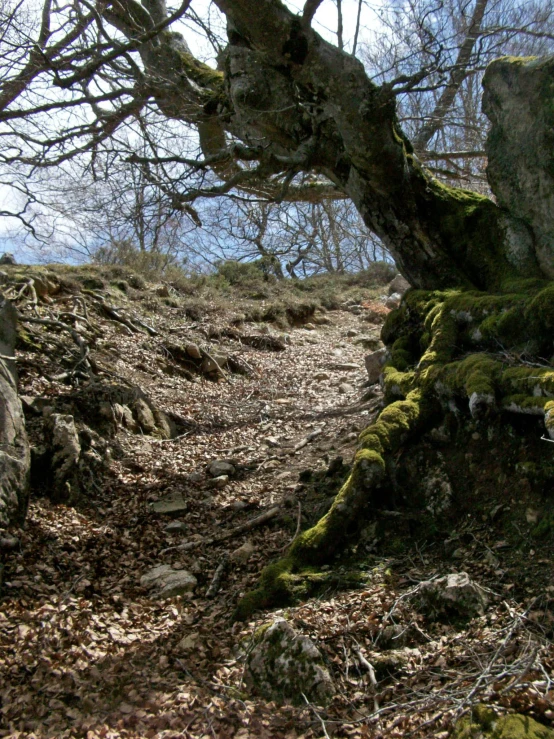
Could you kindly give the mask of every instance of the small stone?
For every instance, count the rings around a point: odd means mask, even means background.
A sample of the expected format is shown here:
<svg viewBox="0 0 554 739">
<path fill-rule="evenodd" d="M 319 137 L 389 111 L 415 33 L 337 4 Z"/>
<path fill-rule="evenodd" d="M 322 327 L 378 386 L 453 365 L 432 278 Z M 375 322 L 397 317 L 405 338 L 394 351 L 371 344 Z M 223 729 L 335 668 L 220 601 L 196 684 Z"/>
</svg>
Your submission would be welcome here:
<svg viewBox="0 0 554 739">
<path fill-rule="evenodd" d="M 194 359 L 198 359 L 198 360 L 202 358 L 202 353 L 197 344 L 193 343 L 189 343 L 185 345 L 185 351 L 188 356 Z"/>
<path fill-rule="evenodd" d="M 349 329 L 346 334 L 347 337 L 351 337 L 352 338 L 357 336 L 358 335 L 358 331 L 354 329 Z"/>
<path fill-rule="evenodd" d="M 305 330 L 312 331 L 316 330 L 316 326 L 312 323 L 305 323 L 303 327 Z"/>
<path fill-rule="evenodd" d="M 155 419 L 152 411 L 148 405 L 143 399 L 139 398 L 134 402 L 133 407 L 134 414 L 139 425 L 145 433 L 150 433 L 156 430 L 157 427 Z"/>
<path fill-rule="evenodd" d="M 255 547 L 251 542 L 247 541 L 243 545 L 232 552 L 230 559 L 235 562 L 240 564 L 244 564 L 248 561 L 255 551 Z"/>
<path fill-rule="evenodd" d="M 160 565 L 152 569 L 145 574 L 140 581 L 141 586 L 153 591 L 152 597 L 159 598 L 167 598 L 172 597 L 190 592 L 196 587 L 197 581 L 193 574 L 186 570 L 175 570 L 169 565 Z"/>
<path fill-rule="evenodd" d="M 341 443 L 345 444 L 349 444 L 354 442 L 357 441 L 359 434 L 355 432 L 350 432 L 350 433 L 346 435 L 343 439 Z"/>
<path fill-rule="evenodd" d="M 431 618 L 453 615 L 459 618 L 472 618 L 483 615 L 488 604 L 489 599 L 483 588 L 469 578 L 468 573 L 460 572 L 447 575 L 443 577 L 421 583 L 418 590 L 414 595 L 418 603 L 420 611 Z"/>
<path fill-rule="evenodd" d="M 233 510 L 238 512 L 248 507 L 248 503 L 242 500 L 236 500 L 231 502 L 230 507 Z"/>
<path fill-rule="evenodd" d="M 360 370 L 360 366 L 355 363 L 346 363 L 334 363 L 331 367 L 332 369 L 347 372 L 355 371 Z"/>
<path fill-rule="evenodd" d="M 171 514 L 180 513 L 186 510 L 188 506 L 181 493 L 178 492 L 174 492 L 150 504 L 150 507 L 153 512 L 159 514 Z"/>
<path fill-rule="evenodd" d="M 402 275 L 398 274 L 393 279 L 388 286 L 388 294 L 391 295 L 395 293 L 401 295 L 403 295 L 410 287 L 410 285 L 406 279 Z"/>
<path fill-rule="evenodd" d="M 276 437 L 272 436 L 269 436 L 263 439 L 264 443 L 271 447 L 276 447 L 280 446 L 280 442 L 279 441 Z"/>
<path fill-rule="evenodd" d="M 210 374 L 226 367 L 228 362 L 228 356 L 221 354 L 212 354 L 213 358 L 205 357 L 202 362 L 201 369 L 204 374 Z"/>
<path fill-rule="evenodd" d="M 177 650 L 181 652 L 187 652 L 192 650 L 196 648 L 198 644 L 200 637 L 199 633 L 195 632 L 187 635 L 180 640 L 177 646 Z"/>
<path fill-rule="evenodd" d="M 328 373 L 324 372 L 319 372 L 314 375 L 314 380 L 318 381 L 325 381 L 330 379 L 330 375 Z"/>
<path fill-rule="evenodd" d="M 540 517 L 540 513 L 538 510 L 531 508 L 527 508 L 525 512 L 525 517 L 528 524 L 536 524 Z"/>
<path fill-rule="evenodd" d="M 370 384 L 374 384 L 378 382 L 382 371 L 382 368 L 386 360 L 387 354 L 387 350 L 383 348 L 369 354 L 365 358 L 365 364 L 368 375 L 368 380 Z"/>
<path fill-rule="evenodd" d="M 168 533 L 185 533 L 188 528 L 186 524 L 182 522 L 178 521 L 173 521 L 166 525 L 164 530 Z"/>
<path fill-rule="evenodd" d="M 354 339 L 353 344 L 356 345 L 361 345 L 370 350 L 376 350 L 382 346 L 379 338 L 375 336 L 363 335 Z"/>
<path fill-rule="evenodd" d="M 202 482 L 205 478 L 205 474 L 199 471 L 194 471 L 196 472 L 189 473 L 186 477 L 186 479 L 190 482 L 195 484 L 198 483 Z"/>
<path fill-rule="evenodd" d="M 338 388 L 339 393 L 344 394 L 350 394 L 355 391 L 354 390 L 354 389 L 350 384 L 346 383 L 341 383 Z"/>
<path fill-rule="evenodd" d="M 208 479 L 207 486 L 210 488 L 215 488 L 220 489 L 225 487 L 229 481 L 229 475 L 220 475 L 209 480 Z"/>
<path fill-rule="evenodd" d="M 233 476 L 236 472 L 235 466 L 231 463 L 225 460 L 213 460 L 208 466 L 208 472 L 213 478 L 218 477 L 226 475 L 229 476 Z"/>
<path fill-rule="evenodd" d="M 398 293 L 393 293 L 387 297 L 384 303 L 385 307 L 391 309 L 397 309 L 400 305 L 402 296 Z"/>
</svg>

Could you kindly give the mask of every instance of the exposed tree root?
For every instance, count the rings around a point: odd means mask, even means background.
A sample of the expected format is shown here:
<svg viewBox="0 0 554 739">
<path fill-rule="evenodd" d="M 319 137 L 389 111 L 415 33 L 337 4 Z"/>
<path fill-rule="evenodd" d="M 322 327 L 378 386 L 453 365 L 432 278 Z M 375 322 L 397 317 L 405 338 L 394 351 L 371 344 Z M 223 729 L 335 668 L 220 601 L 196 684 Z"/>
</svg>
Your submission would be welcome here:
<svg viewBox="0 0 554 739">
<path fill-rule="evenodd" d="M 255 610 L 289 602 L 311 590 L 305 580 L 318 580 L 314 568 L 330 562 L 347 546 L 355 543 L 357 534 L 379 509 L 395 508 L 395 490 L 406 444 L 453 417 L 459 429 L 470 423 L 500 424 L 502 413 L 542 417 L 550 437 L 554 439 L 554 368 L 544 358 L 553 354 L 554 284 L 536 279 L 509 283 L 496 294 L 465 290 L 433 291 L 408 291 L 399 309 L 390 314 L 381 334 L 390 354 L 382 376 L 387 405 L 374 423 L 362 432 L 350 475 L 325 516 L 314 526 L 297 537 L 286 555 L 263 571 L 258 588 L 244 597 L 237 607 L 236 618 L 246 618 Z M 426 512 L 441 514 L 425 501 Z M 412 484 L 409 470 L 400 474 Z"/>
</svg>

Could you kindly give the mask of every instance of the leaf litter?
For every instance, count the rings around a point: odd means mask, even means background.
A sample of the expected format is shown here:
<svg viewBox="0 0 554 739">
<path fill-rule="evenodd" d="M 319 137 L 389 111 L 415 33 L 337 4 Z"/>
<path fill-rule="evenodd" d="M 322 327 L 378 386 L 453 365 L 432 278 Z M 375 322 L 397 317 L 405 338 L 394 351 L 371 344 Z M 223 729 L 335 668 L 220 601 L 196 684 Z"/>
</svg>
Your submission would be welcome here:
<svg viewBox="0 0 554 739">
<path fill-rule="evenodd" d="M 304 470 L 323 470 L 338 454 L 349 462 L 359 433 L 377 410 L 379 398 L 363 403 L 363 348 L 348 335 L 368 330 L 363 315 L 336 309 L 317 330 L 291 329 L 285 351 L 267 352 L 255 340 L 244 346 L 228 338 L 216 347 L 242 354 L 253 373 L 214 382 L 170 374 L 162 348 L 164 335 L 202 340 L 228 324 L 229 315 L 213 312 L 195 324 L 184 319 L 182 309 L 156 302 L 156 312 L 143 317 L 158 335 L 127 335 L 115 323 L 96 317 L 103 337 L 94 348 L 96 363 L 144 389 L 158 406 L 182 420 L 181 433 L 173 440 L 117 431 L 118 450 L 96 494 L 77 509 L 34 496 L 25 526 L 16 532 L 21 546 L 6 558 L 0 617 L 0 737 L 162 738 L 313 739 L 320 737 L 447 737 L 453 722 L 479 700 L 526 713 L 549 725 L 554 717 L 551 590 L 523 601 L 510 600 L 510 582 L 499 584 L 494 607 L 465 627 L 426 623 L 405 596 L 415 584 L 440 572 L 440 563 L 430 553 L 387 560 L 375 556 L 363 589 L 342 592 L 331 590 L 296 607 L 264 613 L 247 624 L 230 620 L 238 598 L 256 584 L 261 568 L 281 554 L 309 513 L 298 476 Z M 256 628 L 278 614 L 316 641 L 336 682 L 337 694 L 329 707 L 276 705 L 246 693 L 243 683 L 244 657 Z M 144 572 L 161 563 L 193 572 L 199 583 L 194 593 L 162 601 L 151 599 L 139 581 Z M 45 378 L 49 357 L 23 350 L 20 368 L 22 395 L 51 397 L 68 392 L 66 385 Z M 187 507 L 176 519 L 154 514 L 150 504 L 171 493 L 182 495 Z M 212 486 L 205 467 L 216 458 L 230 459 L 238 472 L 220 487 Z M 284 512 L 257 528 L 240 528 L 277 504 Z M 227 562 L 214 596 L 206 596 L 222 563 Z M 379 655 L 396 652 L 401 657 L 379 663 Z M 168 522 L 181 522 L 179 531 L 166 531 Z M 247 544 L 248 557 L 231 556 Z M 241 533 L 225 539 L 221 535 L 236 527 Z M 360 368 L 335 369 L 348 363 Z M 260 332 L 254 323 L 247 334 Z"/>
</svg>

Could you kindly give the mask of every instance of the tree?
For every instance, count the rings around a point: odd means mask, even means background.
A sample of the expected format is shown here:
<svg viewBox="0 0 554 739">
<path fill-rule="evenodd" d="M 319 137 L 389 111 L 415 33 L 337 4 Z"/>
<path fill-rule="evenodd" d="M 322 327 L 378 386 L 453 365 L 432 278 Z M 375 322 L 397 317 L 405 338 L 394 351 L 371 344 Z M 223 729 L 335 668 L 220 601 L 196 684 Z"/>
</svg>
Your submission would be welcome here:
<svg viewBox="0 0 554 739">
<path fill-rule="evenodd" d="M 507 58 L 490 64 L 485 75 L 485 110 L 493 125 L 488 141 L 488 177 L 497 202 L 474 192 L 452 188 L 438 181 L 424 166 L 398 121 L 396 97 L 422 86 L 436 71 L 442 52 L 430 45 L 431 63 L 380 83 L 370 79 L 361 61 L 319 36 L 310 25 L 320 2 L 308 0 L 299 16 L 278 0 L 214 0 L 227 22 L 228 43 L 220 55 L 217 69 L 195 59 L 181 34 L 171 26 L 190 6 L 187 1 L 171 14 L 162 0 L 107 0 L 96 7 L 77 0 L 59 11 L 49 0 L 44 4 L 42 20 L 6 76 L 0 94 L 0 122 L 4 127 L 4 162 L 31 168 L 56 163 L 89 151 L 90 159 L 125 126 L 133 127 L 148 108 L 197 128 L 203 157 L 175 153 L 173 144 L 150 146 L 149 154 L 133 153 L 131 158 L 159 186 L 154 167 L 182 167 L 181 186 L 170 191 L 175 202 L 185 209 L 201 196 L 214 197 L 227 193 L 317 204 L 341 197 L 350 199 L 369 230 L 381 238 L 414 288 L 386 324 L 382 335 L 390 351 L 382 377 L 387 405 L 377 421 L 363 433 L 350 476 L 322 521 L 297 538 L 282 561 L 265 570 L 259 590 L 243 600 L 239 614 L 292 596 L 303 570 L 333 557 L 393 485 L 391 468 L 408 439 L 443 423 L 448 414 L 491 424 L 502 412 L 541 416 L 552 431 L 554 372 L 541 358 L 552 354 L 551 317 L 554 313 L 554 272 L 551 139 L 554 61 Z M 466 65 L 460 49 L 440 84 L 430 79 L 430 87 L 443 89 L 421 141 L 428 145 Z M 40 117 L 59 108 L 66 112 L 57 133 Z M 477 4 L 463 46 L 471 56 Z"/>
</svg>

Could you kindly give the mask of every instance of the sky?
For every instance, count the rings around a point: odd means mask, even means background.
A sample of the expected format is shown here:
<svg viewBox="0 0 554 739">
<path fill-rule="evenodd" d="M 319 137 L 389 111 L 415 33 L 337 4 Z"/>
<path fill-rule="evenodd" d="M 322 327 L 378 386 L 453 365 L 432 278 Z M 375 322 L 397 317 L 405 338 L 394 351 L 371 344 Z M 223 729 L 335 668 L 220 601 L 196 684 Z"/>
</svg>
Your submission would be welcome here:
<svg viewBox="0 0 554 739">
<path fill-rule="evenodd" d="M 331 43 L 336 44 L 337 14 L 336 0 L 324 0 L 318 9 L 312 24 L 315 30 Z M 17 241 L 11 240 L 9 233 L 17 223 L 13 218 L 1 218 L 0 223 L 0 253 L 7 251 L 13 252 L 18 260 L 24 262 L 35 261 L 36 253 L 25 248 Z M 213 50 L 201 34 L 183 24 L 175 29 L 182 32 L 193 53 L 199 58 L 214 63 Z M 351 49 L 354 35 L 358 8 L 358 0 L 342 0 L 343 24 L 343 36 L 346 50 Z M 378 21 L 375 11 L 384 0 L 364 0 L 359 41 L 367 37 L 368 29 L 377 27 Z M 210 12 L 213 21 L 217 24 L 218 12 L 209 0 L 193 0 L 192 7 L 200 17 L 206 17 Z M 0 186 L 0 196 L 6 209 L 15 205 L 13 194 L 7 186 Z M 284 0 L 285 4 L 294 12 L 301 13 L 303 8 L 304 0 Z M 30 0 L 37 3 L 40 8 L 40 0 Z M 221 19 L 221 29 L 224 33 L 224 25 Z"/>
</svg>

